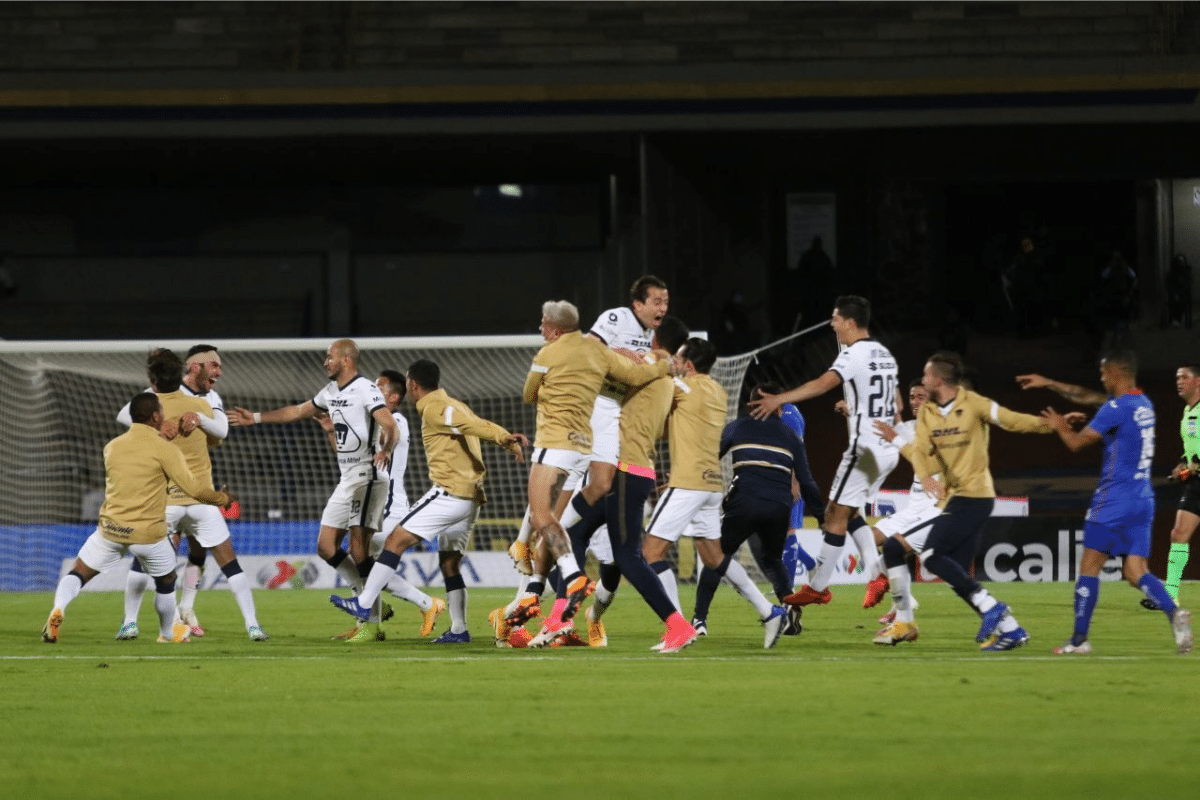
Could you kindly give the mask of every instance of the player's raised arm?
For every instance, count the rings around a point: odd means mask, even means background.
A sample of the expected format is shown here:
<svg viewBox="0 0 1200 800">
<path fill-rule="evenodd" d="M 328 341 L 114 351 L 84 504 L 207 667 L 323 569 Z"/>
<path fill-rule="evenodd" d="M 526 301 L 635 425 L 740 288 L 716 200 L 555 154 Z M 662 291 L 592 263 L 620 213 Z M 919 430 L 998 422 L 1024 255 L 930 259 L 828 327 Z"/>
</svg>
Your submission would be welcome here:
<svg viewBox="0 0 1200 800">
<path fill-rule="evenodd" d="M 1068 400 L 1083 405 L 1099 407 L 1107 400 L 1107 396 L 1103 393 L 1080 386 L 1053 380 L 1038 374 L 1025 374 L 1016 376 L 1016 382 L 1024 389 L 1044 388 L 1053 391 Z"/>
<path fill-rule="evenodd" d="M 267 412 L 252 412 L 240 406 L 235 406 L 229 417 L 230 424 L 236 427 L 247 427 L 259 424 L 284 424 L 299 420 L 316 416 L 319 410 L 311 400 L 300 404 L 282 407 Z"/>
<path fill-rule="evenodd" d="M 751 417 L 761 420 L 766 419 L 785 403 L 798 403 L 821 395 L 835 388 L 842 383 L 842 378 L 838 373 L 832 370 L 828 370 L 819 377 L 807 382 L 796 388 L 779 394 L 763 394 L 757 399 L 751 400 L 749 404 Z"/>
</svg>

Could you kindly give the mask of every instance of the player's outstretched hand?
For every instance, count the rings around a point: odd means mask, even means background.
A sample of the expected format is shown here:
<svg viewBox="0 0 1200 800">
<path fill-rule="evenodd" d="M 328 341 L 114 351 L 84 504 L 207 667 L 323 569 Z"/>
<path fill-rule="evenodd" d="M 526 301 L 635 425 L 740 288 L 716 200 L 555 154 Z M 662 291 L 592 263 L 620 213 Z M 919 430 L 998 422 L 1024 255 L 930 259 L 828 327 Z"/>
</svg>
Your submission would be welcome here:
<svg viewBox="0 0 1200 800">
<path fill-rule="evenodd" d="M 226 494 L 228 498 L 227 503 L 220 507 L 227 510 L 237 501 L 237 499 L 234 494 L 230 492 L 227 485 L 222 485 L 220 491 Z"/>
<path fill-rule="evenodd" d="M 848 406 L 844 400 L 839 400 L 835 403 L 834 408 L 835 412 L 845 417 L 849 416 Z"/>
<path fill-rule="evenodd" d="M 895 428 L 884 420 L 875 420 L 873 424 L 876 431 L 885 441 L 890 442 L 894 441 L 897 435 Z"/>
<path fill-rule="evenodd" d="M 232 411 L 227 415 L 229 422 L 232 426 L 251 426 L 255 424 L 252 412 L 244 408 L 235 406 Z"/>
<path fill-rule="evenodd" d="M 1046 407 L 1040 414 L 1043 420 L 1052 428 L 1057 431 L 1071 430 L 1071 427 L 1066 416 L 1059 414 L 1053 407 Z"/>
<path fill-rule="evenodd" d="M 527 437 L 520 433 L 510 433 L 504 441 L 505 448 L 512 452 L 517 462 L 521 464 L 525 464 L 525 449 L 529 444 Z"/>
<path fill-rule="evenodd" d="M 1065 420 L 1072 430 L 1079 430 L 1088 422 L 1088 415 L 1082 412 L 1072 411 L 1063 415 Z"/>
<path fill-rule="evenodd" d="M 186 437 L 196 430 L 200 425 L 200 417 L 197 412 L 191 411 L 182 415 L 179 422 L 179 434 Z"/>
<path fill-rule="evenodd" d="M 754 418 L 760 420 L 764 420 L 773 414 L 782 406 L 782 402 L 777 395 L 762 393 L 758 399 L 749 400 L 750 415 Z"/>
<path fill-rule="evenodd" d="M 1025 374 L 1016 376 L 1016 381 L 1022 389 L 1044 388 L 1048 388 L 1052 381 L 1038 374 Z"/>
</svg>

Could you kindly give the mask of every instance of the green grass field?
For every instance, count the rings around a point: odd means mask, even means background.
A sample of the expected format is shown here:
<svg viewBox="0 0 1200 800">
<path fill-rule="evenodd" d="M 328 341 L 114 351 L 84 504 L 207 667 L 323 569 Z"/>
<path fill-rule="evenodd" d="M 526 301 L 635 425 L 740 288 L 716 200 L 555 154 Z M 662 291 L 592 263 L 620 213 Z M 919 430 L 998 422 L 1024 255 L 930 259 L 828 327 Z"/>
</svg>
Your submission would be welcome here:
<svg viewBox="0 0 1200 800">
<path fill-rule="evenodd" d="M 49 593 L 0 594 L 1 784 L 11 798 L 349 798 L 399 794 L 416 797 L 539 797 L 578 791 L 587 797 L 901 797 L 1194 797 L 1200 739 L 1200 685 L 1196 655 L 1178 657 L 1164 615 L 1138 608 L 1139 594 L 1123 584 L 1105 584 L 1093 626 L 1094 656 L 1064 657 L 1050 653 L 1071 631 L 1070 584 L 994 584 L 1032 635 L 1030 645 L 1009 653 L 981 654 L 973 641 L 978 619 L 942 584 L 917 586 L 921 639 L 895 648 L 871 645 L 881 609 L 861 610 L 861 587 L 835 587 L 833 604 L 807 610 L 805 632 L 765 652 L 751 607 L 723 586 L 710 614 L 710 635 L 679 654 L 663 656 L 647 650 L 661 635 L 658 620 L 627 585 L 608 616 L 608 649 L 499 650 L 493 646 L 485 615 L 512 595 L 500 590 L 472 591 L 470 615 L 475 642 L 464 646 L 436 646 L 416 637 L 419 616 L 411 606 L 398 607 L 384 643 L 351 646 L 328 638 L 349 625 L 318 591 L 259 592 L 259 618 L 273 639 L 256 645 L 245 638 L 232 597 L 225 591 L 202 593 L 196 607 L 210 635 L 187 645 L 155 644 L 150 602 L 142 610 L 140 641 L 116 642 L 122 599 L 113 593 L 85 593 L 68 608 L 59 644 L 44 645 L 38 636 L 52 599 Z"/>
</svg>

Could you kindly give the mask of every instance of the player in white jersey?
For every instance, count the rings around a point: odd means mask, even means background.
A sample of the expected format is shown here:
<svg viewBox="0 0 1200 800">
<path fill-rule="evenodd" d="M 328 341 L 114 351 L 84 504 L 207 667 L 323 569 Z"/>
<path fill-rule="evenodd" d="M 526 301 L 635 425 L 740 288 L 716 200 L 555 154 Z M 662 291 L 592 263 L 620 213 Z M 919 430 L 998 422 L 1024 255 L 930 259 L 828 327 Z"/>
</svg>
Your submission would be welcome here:
<svg viewBox="0 0 1200 800">
<path fill-rule="evenodd" d="M 823 527 L 823 545 L 811 582 L 784 600 L 791 605 L 826 604 L 832 599 L 828 586 L 847 532 L 851 534 L 862 553 L 867 574 L 878 574 L 878 564 L 873 533 L 862 516 L 862 508 L 873 500 L 884 480 L 898 462 L 898 448 L 880 436 L 873 423 L 878 420 L 895 423 L 900 402 L 896 362 L 889 350 L 869 335 L 870 302 L 861 296 L 848 295 L 837 298 L 830 322 L 842 350 L 829 369 L 818 377 L 792 390 L 776 395 L 767 395 L 750 403 L 753 417 L 764 419 L 786 402 L 797 403 L 824 394 L 841 384 L 847 409 L 849 443 L 834 477 Z M 874 587 L 868 587 L 867 607 Z"/>
<path fill-rule="evenodd" d="M 181 620 L 189 626 L 191 636 L 203 637 L 205 632 L 196 615 L 194 606 L 207 553 L 211 550 L 219 567 L 225 569 L 236 557 L 225 520 L 218 509 L 205 505 L 169 505 L 167 511 L 168 527 L 177 547 L 183 534 L 188 540 L 188 560 L 184 570 L 178 609 Z M 207 436 L 210 450 L 222 445 L 228 434 L 229 424 L 220 396 L 213 387 L 223 374 L 222 362 L 216 346 L 198 343 L 189 349 L 184 362 L 184 371 L 179 390 L 186 395 L 200 398 L 210 405 L 212 416 L 190 412 L 182 417 L 177 432 L 187 435 L 198 428 Z M 138 635 L 137 619 L 144 594 L 153 582 L 135 558 L 127 578 L 123 622 L 116 638 L 120 640 L 136 639 Z M 118 413 L 117 420 L 127 426 L 132 424 L 130 405 L 126 404 Z M 254 607 L 252 598 L 242 597 L 240 601 Z M 247 626 L 257 626 L 257 619 L 247 618 Z M 165 424 L 169 433 L 177 423 L 171 421 Z"/>
<path fill-rule="evenodd" d="M 570 507 L 555 509 L 561 516 L 561 525 L 567 529 L 589 510 L 604 514 L 597 502 L 610 490 L 618 463 L 620 405 L 626 386 L 607 380 L 596 401 L 591 419 L 593 450 L 590 458 L 583 461 L 580 468 L 571 472 L 563 488 L 564 503 L 570 497 Z M 644 275 L 635 280 L 630 289 L 630 305 L 611 309 L 602 313 L 587 334 L 614 349 L 643 354 L 650 351 L 654 332 L 667 314 L 669 297 L 665 282 L 653 275 Z M 517 540 L 510 548 L 510 554 L 523 574 L 531 574 L 528 540 L 531 531 L 527 513 Z M 620 574 L 614 565 L 609 579 L 614 589 Z M 587 472 L 587 484 L 571 498 Z"/>
<path fill-rule="evenodd" d="M 368 552 L 370 535 L 381 528 L 389 484 L 388 466 L 400 432 L 377 385 L 358 371 L 359 349 L 352 339 L 338 339 L 327 348 L 324 367 L 330 382 L 309 401 L 260 413 L 236 406 L 230 416 L 231 425 L 282 424 L 317 416 L 324 411 L 332 420 L 341 478 L 322 514 L 317 546 L 318 555 L 337 571 L 340 577 L 357 590 L 372 565 Z M 379 633 L 379 602 L 353 641 L 374 641 Z M 350 532 L 349 555 L 339 545 Z"/>
</svg>

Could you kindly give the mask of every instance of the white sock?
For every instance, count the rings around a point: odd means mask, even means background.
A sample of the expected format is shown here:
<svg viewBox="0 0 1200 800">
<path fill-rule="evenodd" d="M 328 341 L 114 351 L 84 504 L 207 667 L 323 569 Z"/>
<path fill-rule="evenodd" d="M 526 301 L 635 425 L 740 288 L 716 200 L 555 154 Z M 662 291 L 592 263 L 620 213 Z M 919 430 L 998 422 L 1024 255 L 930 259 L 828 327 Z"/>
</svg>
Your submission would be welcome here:
<svg viewBox="0 0 1200 800">
<path fill-rule="evenodd" d="M 863 572 L 867 577 L 869 581 L 880 575 L 881 570 L 877 548 L 875 542 L 873 529 L 869 526 L 862 526 L 850 534 L 861 556 L 861 561 Z"/>
<path fill-rule="evenodd" d="M 416 605 L 424 612 L 432 606 L 432 598 L 401 577 L 396 573 L 386 586 L 387 591 L 396 597 Z"/>
<path fill-rule="evenodd" d="M 357 566 L 351 557 L 345 557 L 339 564 L 336 569 L 338 574 L 346 584 L 352 588 L 357 592 L 361 592 L 364 583 L 363 578 L 359 575 Z"/>
<path fill-rule="evenodd" d="M 527 507 L 524 514 L 517 539 L 517 541 L 527 544 L 530 538 L 532 532 L 532 528 L 530 520 L 530 509 Z"/>
<path fill-rule="evenodd" d="M 259 624 L 256 617 L 256 610 L 249 581 L 244 571 L 227 578 L 230 589 L 233 594 L 244 619 L 246 629 Z"/>
<path fill-rule="evenodd" d="M 753 605 L 758 615 L 760 620 L 765 620 L 771 613 L 772 605 L 750 578 L 740 563 L 731 559 L 726 570 L 725 577 L 738 593 Z"/>
<path fill-rule="evenodd" d="M 1009 633 L 1016 630 L 1019 626 L 1019 625 L 1015 618 L 1010 614 L 1006 614 L 1001 620 L 998 629 L 1000 633 Z"/>
<path fill-rule="evenodd" d="M 813 589 L 817 591 L 824 591 L 830 584 L 839 556 L 844 545 L 844 536 L 835 546 L 823 540 L 816 567 L 813 571 L 809 585 Z"/>
<path fill-rule="evenodd" d="M 893 601 L 893 606 L 896 613 L 896 621 L 910 624 L 914 622 L 914 610 L 912 602 L 910 576 L 906 563 L 898 566 L 887 568 L 887 574 L 890 584 Z"/>
<path fill-rule="evenodd" d="M 136 623 L 145 592 L 153 585 L 153 578 L 143 572 L 136 572 L 131 570 L 128 574 L 124 599 L 124 623 Z"/>
<path fill-rule="evenodd" d="M 581 516 L 575 508 L 573 503 L 574 499 L 573 494 L 570 503 L 569 501 L 560 518 L 560 523 L 565 530 L 570 527 L 580 520 Z"/>
<path fill-rule="evenodd" d="M 459 634 L 467 631 L 466 617 L 467 613 L 467 593 L 465 589 L 454 589 L 447 592 L 447 603 L 451 621 L 450 632 Z"/>
<path fill-rule="evenodd" d="M 679 598 L 677 579 L 673 570 L 669 568 L 657 574 L 657 575 L 664 588 L 668 596 L 677 610 L 681 609 Z"/>
<path fill-rule="evenodd" d="M 180 608 L 190 609 L 194 608 L 195 600 L 201 580 L 202 571 L 200 567 L 189 562 L 185 563 L 180 595 L 180 599 L 178 604 Z"/>
<path fill-rule="evenodd" d="M 970 597 L 970 603 L 981 613 L 985 613 L 991 610 L 997 604 L 997 600 L 988 593 L 986 589 L 982 588 Z"/>
<path fill-rule="evenodd" d="M 65 610 L 69 603 L 78 596 L 82 589 L 82 581 L 77 575 L 69 574 L 61 578 L 56 589 L 53 607 L 61 610 Z"/>
<path fill-rule="evenodd" d="M 160 593 L 155 592 L 155 607 L 158 614 L 160 625 L 160 636 L 170 640 L 173 634 L 172 628 L 177 616 L 177 607 L 174 592 Z"/>
<path fill-rule="evenodd" d="M 573 553 L 569 551 L 557 559 L 556 563 L 560 570 L 564 580 L 580 571 L 578 564 Z"/>
<path fill-rule="evenodd" d="M 376 560 L 365 582 L 360 584 L 358 595 L 358 601 L 361 606 L 366 607 L 373 606 L 384 588 L 388 585 L 395 574 L 395 570 Z M 346 559 L 343 564 L 349 563 L 350 559 Z"/>
<path fill-rule="evenodd" d="M 377 624 L 381 623 L 382 609 L 382 599 L 380 593 L 376 598 L 371 607 L 367 621 L 368 623 Z"/>
<path fill-rule="evenodd" d="M 592 609 L 593 619 L 598 620 L 611 605 L 615 598 L 616 590 L 610 590 L 606 588 L 602 582 L 597 582 L 596 590 L 593 596 L 593 604 Z"/>
</svg>

